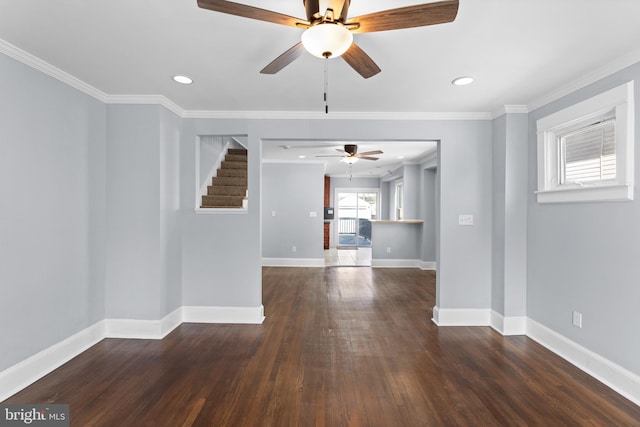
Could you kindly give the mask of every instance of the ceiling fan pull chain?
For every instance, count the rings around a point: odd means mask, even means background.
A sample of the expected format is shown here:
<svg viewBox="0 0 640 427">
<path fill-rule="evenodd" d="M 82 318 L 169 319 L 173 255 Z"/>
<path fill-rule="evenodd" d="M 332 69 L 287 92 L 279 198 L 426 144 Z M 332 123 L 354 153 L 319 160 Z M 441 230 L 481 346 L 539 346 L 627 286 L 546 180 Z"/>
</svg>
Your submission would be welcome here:
<svg viewBox="0 0 640 427">
<path fill-rule="evenodd" d="M 325 110 L 325 114 L 328 114 L 329 111 L 328 102 L 328 58 L 327 56 L 324 61 L 324 94 Z"/>
</svg>

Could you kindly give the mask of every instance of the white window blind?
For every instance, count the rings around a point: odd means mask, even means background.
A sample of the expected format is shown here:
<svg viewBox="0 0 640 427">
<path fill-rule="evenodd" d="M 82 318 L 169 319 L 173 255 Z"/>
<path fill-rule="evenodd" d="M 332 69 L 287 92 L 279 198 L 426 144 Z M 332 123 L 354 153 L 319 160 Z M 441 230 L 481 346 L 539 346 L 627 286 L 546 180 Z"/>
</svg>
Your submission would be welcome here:
<svg viewBox="0 0 640 427">
<path fill-rule="evenodd" d="M 561 163 L 560 184 L 578 184 L 590 182 L 612 180 L 616 180 L 615 119 L 609 119 L 582 128 L 560 137 Z"/>
</svg>

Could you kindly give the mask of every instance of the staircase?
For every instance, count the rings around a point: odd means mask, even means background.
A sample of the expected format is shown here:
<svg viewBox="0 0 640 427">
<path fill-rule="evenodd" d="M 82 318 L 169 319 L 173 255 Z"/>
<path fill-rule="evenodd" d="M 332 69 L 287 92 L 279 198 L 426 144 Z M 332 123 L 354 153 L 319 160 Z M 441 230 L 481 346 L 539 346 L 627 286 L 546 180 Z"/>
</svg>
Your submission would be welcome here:
<svg viewBox="0 0 640 427">
<path fill-rule="evenodd" d="M 201 208 L 243 208 L 243 203 L 247 196 L 247 149 L 228 149 L 226 156 L 216 174 L 212 179 L 212 185 L 207 187 L 207 195 L 202 196 Z"/>
</svg>

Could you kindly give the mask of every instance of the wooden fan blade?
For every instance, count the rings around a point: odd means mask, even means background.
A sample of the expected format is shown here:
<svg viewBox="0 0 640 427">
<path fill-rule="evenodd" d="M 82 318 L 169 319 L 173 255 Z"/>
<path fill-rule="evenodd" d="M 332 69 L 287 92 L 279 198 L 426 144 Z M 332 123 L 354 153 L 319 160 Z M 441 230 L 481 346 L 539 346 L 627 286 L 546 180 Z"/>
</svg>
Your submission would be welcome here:
<svg viewBox="0 0 640 427">
<path fill-rule="evenodd" d="M 375 160 L 373 161 L 380 159 L 376 157 L 362 156 L 356 156 L 360 159 L 369 160 Z"/>
<path fill-rule="evenodd" d="M 364 78 L 369 78 L 379 73 L 381 70 L 369 56 L 354 42 L 346 52 L 341 57 L 356 71 Z"/>
<path fill-rule="evenodd" d="M 344 157 L 346 156 L 340 155 L 317 155 L 314 157 Z"/>
<path fill-rule="evenodd" d="M 348 17 L 348 12 L 350 4 L 350 0 L 344 0 L 342 6 L 339 17 L 339 21 L 342 22 L 346 22 Z"/>
<path fill-rule="evenodd" d="M 288 65 L 304 53 L 305 49 L 301 42 L 299 42 L 279 56 L 269 64 L 260 71 L 261 74 L 274 74 L 278 72 Z"/>
<path fill-rule="evenodd" d="M 311 24 L 304 20 L 279 13 L 246 5 L 223 0 L 198 0 L 197 3 L 200 8 L 233 15 L 274 23 L 294 27 L 307 27 Z"/>
<path fill-rule="evenodd" d="M 356 24 L 357 28 L 351 29 L 352 33 L 363 33 L 408 28 L 432 25 L 451 22 L 455 20 L 458 10 L 459 0 L 448 0 L 439 2 L 405 7 L 377 12 L 352 18 L 346 24 Z"/>
<path fill-rule="evenodd" d="M 319 13 L 319 0 L 306 0 L 304 1 L 306 12 L 307 20 L 311 22 L 314 18 L 315 14 Z"/>
<path fill-rule="evenodd" d="M 379 154 L 383 154 L 383 151 L 377 150 L 373 150 L 375 151 L 370 151 L 359 153 L 358 156 L 365 156 Z"/>
</svg>

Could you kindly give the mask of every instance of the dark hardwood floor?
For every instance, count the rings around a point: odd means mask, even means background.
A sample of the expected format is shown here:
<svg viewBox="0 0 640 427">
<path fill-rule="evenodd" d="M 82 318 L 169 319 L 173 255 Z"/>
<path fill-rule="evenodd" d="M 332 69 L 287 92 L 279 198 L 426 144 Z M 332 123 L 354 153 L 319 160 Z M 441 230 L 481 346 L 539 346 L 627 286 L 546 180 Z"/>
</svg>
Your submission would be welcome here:
<svg viewBox="0 0 640 427">
<path fill-rule="evenodd" d="M 526 337 L 503 337 L 487 327 L 436 327 L 431 320 L 434 301 L 435 273 L 411 269 L 338 268 L 266 268 L 262 271 L 266 320 L 263 325 L 227 325 L 183 324 L 162 341 L 106 339 L 10 399 L 6 403 L 69 403 L 73 426 L 493 426 L 640 426 L 640 408 Z"/>
</svg>

